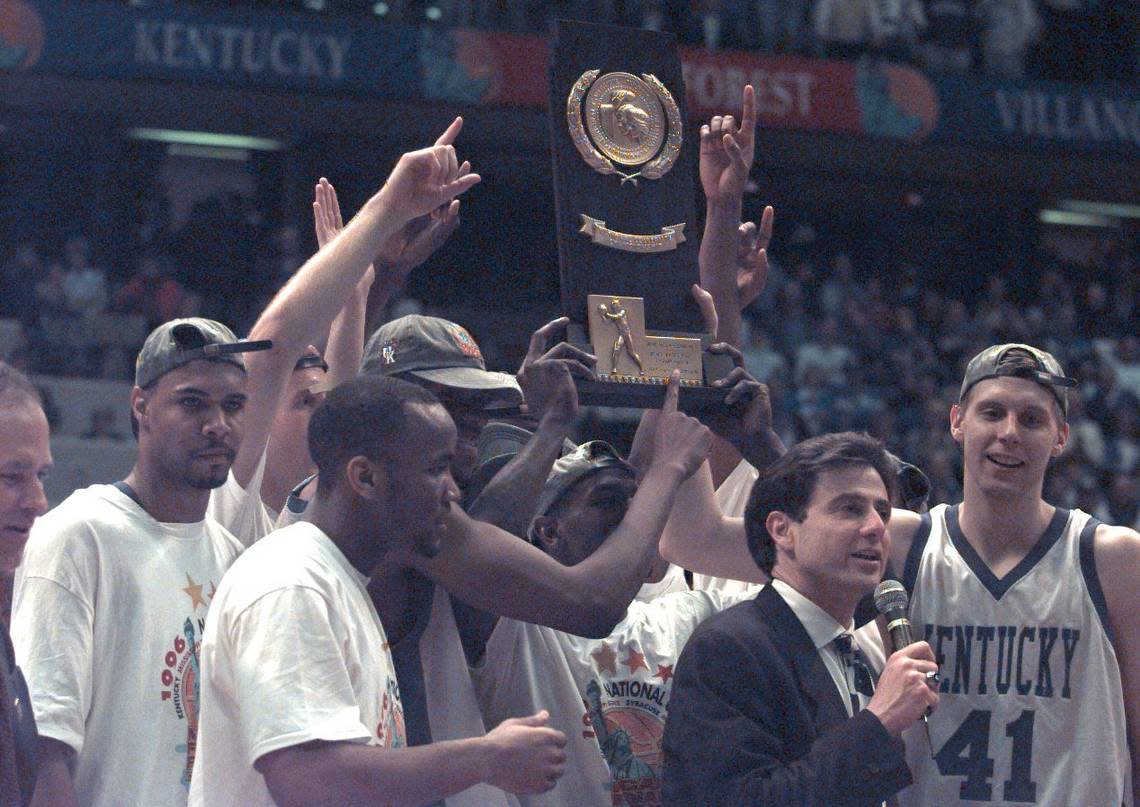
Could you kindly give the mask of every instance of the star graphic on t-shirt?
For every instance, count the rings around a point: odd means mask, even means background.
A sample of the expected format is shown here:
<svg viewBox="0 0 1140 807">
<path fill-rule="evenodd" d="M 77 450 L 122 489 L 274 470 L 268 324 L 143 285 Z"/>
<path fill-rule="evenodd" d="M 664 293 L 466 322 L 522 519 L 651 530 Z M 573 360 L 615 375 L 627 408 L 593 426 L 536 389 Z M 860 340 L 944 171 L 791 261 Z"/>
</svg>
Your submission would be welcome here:
<svg viewBox="0 0 1140 807">
<path fill-rule="evenodd" d="M 628 658 L 621 662 L 629 669 L 629 673 L 632 674 L 639 668 L 649 669 L 645 661 L 644 655 L 630 647 Z"/>
<path fill-rule="evenodd" d="M 191 598 L 192 604 L 192 608 L 197 609 L 198 606 L 206 607 L 207 603 L 202 594 L 202 584 L 196 583 L 194 581 L 188 573 L 186 573 L 186 578 L 189 585 L 181 590 Z"/>
<path fill-rule="evenodd" d="M 217 590 L 215 585 L 212 580 L 210 583 L 210 590 L 208 596 L 211 602 L 215 596 Z"/>
<path fill-rule="evenodd" d="M 657 670 L 656 677 L 659 677 L 663 683 L 667 683 L 673 675 L 673 665 L 657 665 Z"/>
<path fill-rule="evenodd" d="M 608 672 L 612 674 L 616 674 L 616 654 L 612 647 L 607 643 L 603 643 L 600 648 L 591 654 L 595 661 L 595 664 L 599 672 Z"/>
</svg>

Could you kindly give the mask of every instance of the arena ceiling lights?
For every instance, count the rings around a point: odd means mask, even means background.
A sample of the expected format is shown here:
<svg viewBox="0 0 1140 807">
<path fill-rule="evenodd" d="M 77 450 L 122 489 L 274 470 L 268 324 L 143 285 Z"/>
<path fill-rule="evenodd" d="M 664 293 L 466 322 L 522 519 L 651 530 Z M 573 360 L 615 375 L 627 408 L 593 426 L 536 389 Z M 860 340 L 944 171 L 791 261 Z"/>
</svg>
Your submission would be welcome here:
<svg viewBox="0 0 1140 807">
<path fill-rule="evenodd" d="M 1038 218 L 1042 223 L 1055 225 L 1103 228 L 1119 228 L 1123 219 L 1140 219 L 1140 206 L 1127 204 L 1068 199 L 1058 201 L 1052 208 L 1040 210 Z"/>
<path fill-rule="evenodd" d="M 169 153 L 181 156 L 186 156 L 243 161 L 247 159 L 250 151 L 278 151 L 284 149 L 284 144 L 277 140 L 241 135 L 154 128 L 134 128 L 127 131 L 127 136 L 132 139 L 158 142 L 167 144 Z"/>
</svg>

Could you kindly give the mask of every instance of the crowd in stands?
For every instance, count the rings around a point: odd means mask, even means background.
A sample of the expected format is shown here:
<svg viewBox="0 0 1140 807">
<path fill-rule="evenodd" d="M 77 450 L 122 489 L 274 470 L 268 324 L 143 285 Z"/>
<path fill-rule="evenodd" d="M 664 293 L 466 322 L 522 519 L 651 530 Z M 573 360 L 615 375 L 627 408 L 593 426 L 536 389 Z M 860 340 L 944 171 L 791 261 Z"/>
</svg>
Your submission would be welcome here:
<svg viewBox="0 0 1140 807">
<path fill-rule="evenodd" d="M 1140 5 L 1134 2 L 1105 2 L 1101 0 L 562 0 L 558 2 L 504 2 L 500 0 L 396 0 L 380 3 L 366 0 L 297 0 L 303 8 L 323 12 L 382 14 L 383 19 L 405 23 L 434 22 L 445 25 L 545 34 L 554 18 L 568 18 L 674 32 L 686 44 L 713 48 L 741 49 L 845 59 L 872 52 L 942 72 L 982 71 L 1003 78 L 1035 77 L 1067 81 L 1134 80 L 1140 73 L 1140 58 L 1136 46 Z"/>
<path fill-rule="evenodd" d="M 849 253 L 818 242 L 810 225 L 791 226 L 784 244 L 778 231 L 767 289 L 746 313 L 744 351 L 748 368 L 770 388 L 778 429 L 789 444 L 810 435 L 846 429 L 867 430 L 885 441 L 893 451 L 924 468 L 933 480 L 935 501 L 955 501 L 960 497 L 961 453 L 947 432 L 946 419 L 967 359 L 987 344 L 1014 341 L 1043 346 L 1082 384 L 1072 398 L 1072 445 L 1047 478 L 1049 500 L 1085 509 L 1114 524 L 1140 524 L 1140 346 L 1134 246 L 1125 239 L 1107 240 L 1089 266 L 1072 265 L 1047 254 L 1035 255 L 1037 288 L 1011 290 L 999 274 L 989 278 L 984 295 L 964 299 L 941 293 L 921 280 L 933 267 L 904 266 L 899 283 L 857 265 Z M 30 241 L 19 244 L 3 263 L 0 315 L 21 321 L 24 336 L 9 350 L 7 359 L 32 373 L 129 379 L 129 362 L 148 330 L 171 317 L 201 313 L 247 328 L 271 283 L 279 284 L 305 259 L 297 229 L 286 225 L 263 235 L 259 254 L 247 256 L 250 273 L 177 271 L 168 255 L 145 249 L 132 276 L 119 278 L 92 263 L 88 243 L 81 235 L 67 239 L 59 256 Z M 86 436 L 123 438 L 105 414 L 93 413 Z M 504 356 L 506 370 L 519 360 L 496 343 L 497 333 L 477 333 L 488 354 Z M 270 278 L 265 291 L 256 286 L 237 292 L 251 278 Z M 396 312 L 418 311 L 415 301 L 405 297 Z"/>
<path fill-rule="evenodd" d="M 769 386 L 782 433 L 790 443 L 805 436 L 846 429 L 867 430 L 928 473 L 934 483 L 934 501 L 959 501 L 962 453 L 947 429 L 947 413 L 958 397 L 958 385 L 968 359 L 989 343 L 1018 342 L 1040 345 L 1053 352 L 1081 386 L 1072 395 L 1070 446 L 1046 478 L 1046 498 L 1066 506 L 1077 506 L 1115 523 L 1135 525 L 1140 517 L 1140 325 L 1134 245 L 1108 241 L 1089 267 L 1074 266 L 1049 255 L 1037 255 L 1038 281 L 1034 288 L 1011 290 L 1001 275 L 989 277 L 984 294 L 968 300 L 947 296 L 922 283 L 923 273 L 914 266 L 904 267 L 902 282 L 892 283 L 855 267 L 848 253 L 834 254 L 824 270 L 817 269 L 810 237 L 774 252 L 785 268 L 774 268 L 765 293 L 749 312 L 744 351 L 748 368 Z"/>
</svg>

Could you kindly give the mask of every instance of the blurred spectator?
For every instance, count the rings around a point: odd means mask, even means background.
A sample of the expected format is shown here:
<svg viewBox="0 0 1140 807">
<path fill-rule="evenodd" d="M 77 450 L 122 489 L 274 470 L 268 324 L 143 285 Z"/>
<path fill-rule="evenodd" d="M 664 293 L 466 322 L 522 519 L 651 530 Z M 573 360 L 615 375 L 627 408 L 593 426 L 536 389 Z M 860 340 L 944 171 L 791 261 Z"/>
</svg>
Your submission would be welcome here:
<svg viewBox="0 0 1140 807">
<path fill-rule="evenodd" d="M 1069 417 L 1070 435 L 1062 458 L 1083 465 L 1098 468 L 1104 467 L 1105 437 L 1101 425 L 1087 416 L 1082 395 L 1078 391 L 1069 395 Z"/>
<path fill-rule="evenodd" d="M 86 318 L 91 318 L 103 312 L 108 300 L 106 275 L 103 270 L 92 265 L 90 260 L 88 239 L 81 235 L 73 235 L 67 239 L 64 250 L 65 262 L 61 285 L 66 306 L 75 315 Z"/>
<path fill-rule="evenodd" d="M 168 320 L 196 313 L 196 297 L 190 294 L 174 279 L 172 269 L 166 257 L 155 253 L 146 253 L 140 258 L 137 273 L 120 288 L 114 299 L 114 310 L 145 317 L 147 331 Z"/>
<path fill-rule="evenodd" d="M 927 25 L 920 47 L 926 67 L 934 71 L 963 73 L 971 68 L 971 45 L 973 38 L 974 17 L 972 5 L 973 0 L 925 0 L 925 14 Z"/>
<path fill-rule="evenodd" d="M 816 0 L 814 11 L 814 29 L 822 55 L 830 59 L 856 59 L 864 52 L 870 40 L 871 26 L 870 0 Z"/>
<path fill-rule="evenodd" d="M 787 375 L 787 363 L 782 353 L 774 348 L 767 333 L 761 328 L 744 319 L 742 323 L 742 340 L 745 365 L 755 378 L 762 382 L 766 382 L 776 374 Z"/>
<path fill-rule="evenodd" d="M 808 0 L 758 0 L 754 3 L 756 16 L 760 27 L 760 47 L 766 50 L 780 52 L 808 53 L 811 45 L 811 32 L 807 19 L 810 8 Z"/>
<path fill-rule="evenodd" d="M 831 431 L 836 414 L 837 388 L 827 384 L 824 372 L 819 366 L 808 366 L 797 383 L 795 402 L 796 412 L 807 431 L 807 436 L 816 435 Z"/>
<path fill-rule="evenodd" d="M 1100 339 L 1095 342 L 1096 353 L 1100 360 L 1112 370 L 1118 384 L 1134 398 L 1140 400 L 1140 338 L 1134 332 L 1117 339 Z"/>
<path fill-rule="evenodd" d="M 854 362 L 854 355 L 849 347 L 839 340 L 839 327 L 836 319 L 829 317 L 824 319 L 820 325 L 817 337 L 802 345 L 796 353 L 795 366 L 795 381 L 802 384 L 811 370 L 819 370 L 821 383 L 831 386 L 842 388 L 847 384 L 847 372 Z"/>
<path fill-rule="evenodd" d="M 125 435 L 115 427 L 116 421 L 115 410 L 108 407 L 92 409 L 88 429 L 80 436 L 84 439 L 104 439 L 120 441 L 125 439 Z"/>
<path fill-rule="evenodd" d="M 27 327 L 34 326 L 37 321 L 37 309 L 36 286 L 44 272 L 44 264 L 34 241 L 21 241 L 16 246 L 13 256 L 0 269 L 0 316 L 17 319 Z"/>
<path fill-rule="evenodd" d="M 1140 530 L 1140 481 L 1137 477 L 1118 472 L 1111 477 L 1107 497 L 1108 523 Z"/>
<path fill-rule="evenodd" d="M 853 263 L 849 253 L 841 252 L 832 257 L 831 272 L 827 280 L 823 284 L 820 294 L 820 307 L 824 315 L 831 317 L 839 316 L 846 301 L 851 300 L 858 302 L 862 297 L 862 289 L 859 283 L 855 280 Z"/>
<path fill-rule="evenodd" d="M 980 0 L 978 11 L 982 29 L 981 45 L 984 67 L 987 72 L 1000 78 L 1019 79 L 1024 75 L 1026 55 L 1030 47 L 1041 36 L 1043 25 L 1031 0 Z"/>
<path fill-rule="evenodd" d="M 1135 401 L 1118 404 L 1111 412 L 1111 417 L 1107 432 L 1103 469 L 1110 473 L 1116 472 L 1129 474 L 1140 470 L 1140 418 Z"/>
<path fill-rule="evenodd" d="M 920 34 L 926 29 L 927 22 L 921 0 L 869 0 L 869 29 L 872 48 L 875 54 L 881 57 L 901 61 L 909 61 L 915 54 Z"/>
<path fill-rule="evenodd" d="M 881 396 L 867 384 L 865 376 L 861 373 L 852 373 L 847 387 L 838 394 L 835 403 L 835 429 L 845 431 L 865 431 L 869 429 L 876 415 L 884 406 Z"/>
<path fill-rule="evenodd" d="M 1042 77 L 1065 81 L 1088 81 L 1098 77 L 1096 65 L 1100 50 L 1095 35 L 1094 6 L 1100 6 L 1099 0 L 1041 0 L 1040 5 L 1044 26 L 1044 34 L 1036 51 L 1036 61 Z"/>
</svg>

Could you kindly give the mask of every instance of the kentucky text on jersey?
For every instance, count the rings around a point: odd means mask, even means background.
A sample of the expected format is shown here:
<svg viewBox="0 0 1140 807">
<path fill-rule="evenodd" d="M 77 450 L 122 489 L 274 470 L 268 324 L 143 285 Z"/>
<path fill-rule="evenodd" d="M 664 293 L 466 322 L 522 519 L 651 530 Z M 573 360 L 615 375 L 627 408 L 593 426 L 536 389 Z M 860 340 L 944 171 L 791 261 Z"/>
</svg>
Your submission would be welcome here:
<svg viewBox="0 0 1140 807">
<path fill-rule="evenodd" d="M 1048 698 L 1072 698 L 1072 666 L 1081 638 L 1080 629 L 1051 626 L 934 625 L 927 623 L 924 637 L 933 649 L 941 671 L 940 693 L 1007 695 L 1012 689 L 1016 694 Z"/>
</svg>

